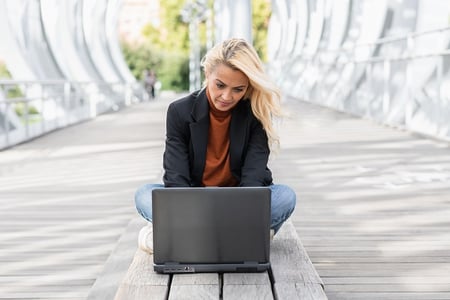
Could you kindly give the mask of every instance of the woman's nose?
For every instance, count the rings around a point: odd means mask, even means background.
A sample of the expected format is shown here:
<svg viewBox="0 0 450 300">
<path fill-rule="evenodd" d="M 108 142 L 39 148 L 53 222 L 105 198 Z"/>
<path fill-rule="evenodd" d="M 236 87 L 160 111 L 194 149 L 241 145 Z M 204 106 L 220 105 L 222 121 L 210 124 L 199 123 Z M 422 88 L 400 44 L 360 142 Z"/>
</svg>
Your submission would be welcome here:
<svg viewBox="0 0 450 300">
<path fill-rule="evenodd" d="M 227 90 L 229 89 L 225 90 L 224 89 L 222 96 L 223 99 L 226 100 L 231 100 L 232 98 L 231 90 Z"/>
</svg>

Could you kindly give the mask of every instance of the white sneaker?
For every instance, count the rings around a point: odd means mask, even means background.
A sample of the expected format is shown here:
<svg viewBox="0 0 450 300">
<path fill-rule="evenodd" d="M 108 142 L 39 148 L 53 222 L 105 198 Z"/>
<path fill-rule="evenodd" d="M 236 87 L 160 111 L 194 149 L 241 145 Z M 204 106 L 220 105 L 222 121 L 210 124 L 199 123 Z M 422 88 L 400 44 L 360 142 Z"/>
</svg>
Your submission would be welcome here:
<svg viewBox="0 0 450 300">
<path fill-rule="evenodd" d="M 138 238 L 138 244 L 140 249 L 146 252 L 151 255 L 153 254 L 153 227 L 151 222 L 150 222 L 140 230 Z"/>
</svg>

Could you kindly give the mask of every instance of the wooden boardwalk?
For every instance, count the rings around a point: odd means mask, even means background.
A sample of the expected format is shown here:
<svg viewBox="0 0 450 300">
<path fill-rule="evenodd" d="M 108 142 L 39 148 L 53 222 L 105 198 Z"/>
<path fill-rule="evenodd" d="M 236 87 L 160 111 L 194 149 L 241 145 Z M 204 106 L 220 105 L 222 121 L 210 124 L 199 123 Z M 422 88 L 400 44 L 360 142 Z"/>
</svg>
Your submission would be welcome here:
<svg viewBox="0 0 450 300">
<path fill-rule="evenodd" d="M 208 273 L 186 274 L 158 274 L 153 271 L 153 256 L 138 249 L 120 285 L 114 298 L 116 300 L 137 300 L 150 299 L 154 300 L 179 299 L 240 300 L 254 299 L 261 300 L 327 300 L 323 287 L 323 283 L 316 271 L 299 239 L 292 221 L 288 219 L 271 242 L 270 256 L 271 266 L 269 271 L 253 273 Z M 105 294 L 97 285 L 91 290 L 98 295 Z M 99 297 L 95 299 L 111 299 L 111 297 Z M 97 280 L 102 281 L 102 276 Z"/>
<path fill-rule="evenodd" d="M 450 154 L 449 143 L 434 141 L 305 103 L 287 101 L 286 106 L 293 117 L 281 124 L 282 148 L 270 163 L 277 182 L 292 185 L 298 193 L 298 205 L 292 219 L 297 231 L 324 284 L 328 299 L 450 299 Z M 109 259 L 124 259 L 123 265 L 128 267 L 127 255 L 110 257 L 125 230 L 137 231 L 141 224 L 130 223 L 136 216 L 133 200 L 134 189 L 142 183 L 160 181 L 165 109 L 169 101 L 164 99 L 156 102 L 137 104 L 118 113 L 100 116 L 95 120 L 52 133 L 43 137 L 0 153 L 0 299 L 80 299 L 93 298 L 90 292 Z M 118 284 L 124 275 L 123 270 L 108 270 L 108 284 Z"/>
</svg>

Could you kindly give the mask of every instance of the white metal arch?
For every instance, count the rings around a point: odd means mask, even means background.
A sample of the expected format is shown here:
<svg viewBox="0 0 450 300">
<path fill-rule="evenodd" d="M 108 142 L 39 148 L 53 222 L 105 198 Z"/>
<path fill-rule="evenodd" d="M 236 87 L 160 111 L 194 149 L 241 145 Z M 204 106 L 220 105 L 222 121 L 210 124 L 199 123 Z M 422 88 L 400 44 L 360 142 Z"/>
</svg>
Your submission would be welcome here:
<svg viewBox="0 0 450 300">
<path fill-rule="evenodd" d="M 281 1 L 272 0 L 273 13 L 269 26 L 269 47 L 270 69 L 284 91 L 291 96 L 325 105 L 354 114 L 372 118 L 381 122 L 403 127 L 428 134 L 450 139 L 450 125 L 447 120 L 450 112 L 450 30 L 448 19 L 450 8 L 447 0 L 420 0 L 404 1 L 382 0 L 378 1 L 366 0 L 329 0 Z M 296 33 L 302 30 L 292 30 L 292 17 L 300 18 L 293 10 L 301 3 L 307 3 L 307 8 L 302 9 L 308 13 L 308 17 L 296 21 L 306 33 L 305 39 Z M 295 35 L 295 55 L 289 55 L 291 47 L 288 39 Z"/>
</svg>

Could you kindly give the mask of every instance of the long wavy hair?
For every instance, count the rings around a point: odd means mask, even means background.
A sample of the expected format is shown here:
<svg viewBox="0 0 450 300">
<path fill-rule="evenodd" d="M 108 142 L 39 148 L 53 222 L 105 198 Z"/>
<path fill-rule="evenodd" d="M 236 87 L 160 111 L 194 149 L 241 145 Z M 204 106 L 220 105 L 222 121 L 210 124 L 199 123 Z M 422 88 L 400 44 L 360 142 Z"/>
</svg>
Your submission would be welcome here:
<svg viewBox="0 0 450 300">
<path fill-rule="evenodd" d="M 201 64 L 206 74 L 211 73 L 218 65 L 223 64 L 233 69 L 243 72 L 249 78 L 249 86 L 243 99 L 249 99 L 252 111 L 255 116 L 261 123 L 268 137 L 269 147 L 279 146 L 279 138 L 273 125 L 272 121 L 274 117 L 282 117 L 282 113 L 280 104 L 281 98 L 281 93 L 277 86 L 273 83 L 265 72 L 263 65 L 257 53 L 253 47 L 243 39 L 237 38 L 233 38 L 224 41 L 211 48 L 203 58 Z M 207 81 L 204 84 L 206 87 Z"/>
</svg>

